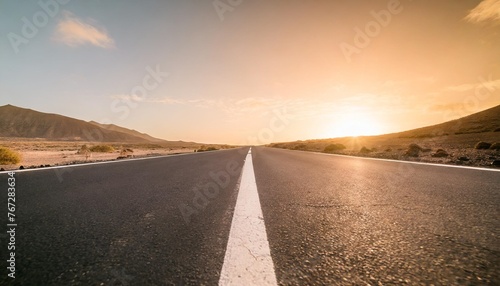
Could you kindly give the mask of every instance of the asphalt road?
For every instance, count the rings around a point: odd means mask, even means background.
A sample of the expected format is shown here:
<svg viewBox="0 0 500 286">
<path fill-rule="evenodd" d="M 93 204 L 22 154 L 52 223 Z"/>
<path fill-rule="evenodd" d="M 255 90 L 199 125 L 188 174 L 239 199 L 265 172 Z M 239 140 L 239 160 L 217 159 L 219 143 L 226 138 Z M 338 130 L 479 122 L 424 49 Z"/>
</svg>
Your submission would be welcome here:
<svg viewBox="0 0 500 286">
<path fill-rule="evenodd" d="M 286 285 L 330 285 L 335 284 L 358 285 L 396 284 L 429 285 L 500 284 L 500 172 L 485 171 L 382 161 L 257 147 L 253 152 L 255 173 L 272 255 L 275 263 L 277 280 Z"/>
<path fill-rule="evenodd" d="M 392 162 L 257 147 L 252 149 L 252 158 L 258 192 L 277 282 L 284 285 L 349 285 L 406 284 L 411 285 L 500 284 L 500 172 Z M 2 285 L 218 285 L 238 193 L 240 176 L 248 148 L 142 160 L 16 173 L 16 279 L 9 279 L 7 267 L 7 174 L 0 174 L 1 216 L 0 252 L 3 263 L 0 280 Z"/>
<path fill-rule="evenodd" d="M 19 285 L 102 285 L 217 285 L 222 266 L 236 198 L 238 181 L 245 153 L 237 150 L 200 153 L 162 158 L 76 167 L 60 175 L 53 170 L 43 170 L 31 172 L 20 172 L 16 174 L 16 213 L 18 225 L 16 237 L 18 263 L 15 283 Z M 238 173 L 223 181 L 217 195 L 201 198 L 206 185 L 212 182 L 211 173 L 227 172 L 228 165 Z M 2 193 L 2 218 L 6 217 L 7 208 L 6 204 L 7 176 L 2 174 L 0 180 L 5 189 Z M 13 282 L 8 276 L 4 261 L 1 268 L 0 285 L 8 285 Z M 1 241 L 2 261 L 7 260 L 7 243 L 4 235 Z M 184 204 L 186 208 L 184 216 L 179 208 Z M 2 225 L 3 230 L 7 222 L 3 220 Z M 209 194 L 217 194 L 210 188 Z"/>
</svg>

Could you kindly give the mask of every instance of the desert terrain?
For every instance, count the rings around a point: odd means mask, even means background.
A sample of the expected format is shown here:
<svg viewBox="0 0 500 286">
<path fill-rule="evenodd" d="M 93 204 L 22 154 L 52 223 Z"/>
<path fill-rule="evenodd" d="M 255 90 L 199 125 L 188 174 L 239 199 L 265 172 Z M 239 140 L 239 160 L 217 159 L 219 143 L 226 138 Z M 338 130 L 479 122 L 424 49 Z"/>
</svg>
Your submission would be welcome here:
<svg viewBox="0 0 500 286">
<path fill-rule="evenodd" d="M 490 132 L 479 135 L 475 134 L 448 135 L 430 138 L 390 138 L 386 136 L 374 136 L 350 137 L 331 139 L 311 140 L 269 144 L 268 146 L 272 147 L 297 150 L 330 153 L 346 155 L 421 162 L 451 164 L 469 166 L 492 167 L 500 167 L 500 149 L 492 149 L 491 146 L 498 148 L 498 142 L 500 142 L 500 132 Z M 488 149 L 476 149 L 475 147 L 478 142 L 485 142 L 491 144 Z M 326 147 L 337 144 L 344 145 L 346 149 L 330 147 L 330 150 Z"/>
<path fill-rule="evenodd" d="M 0 164 L 0 170 L 12 170 L 32 168 L 37 168 L 64 165 L 104 161 L 119 160 L 131 158 L 137 158 L 194 152 L 229 148 L 229 146 L 223 145 L 208 145 L 184 144 L 156 144 L 124 143 L 110 142 L 104 143 L 73 141 L 28 140 L 25 138 L 0 138 L 0 146 L 5 147 L 18 153 L 21 158 L 20 162 L 16 164 Z M 82 152 L 81 150 L 84 145 L 91 150 L 98 146 L 103 146 L 112 147 L 105 151 L 100 150 L 98 151 Z"/>
<path fill-rule="evenodd" d="M 208 151 L 231 147 L 227 145 L 209 145 L 193 142 L 163 140 L 138 131 L 111 124 L 101 124 L 94 121 L 85 121 L 56 114 L 45 113 L 34 110 L 8 105 L 0 106 L 0 170 L 9 170 L 35 168 L 82 163 L 166 155 L 199 151 Z"/>
<path fill-rule="evenodd" d="M 462 118 L 435 125 L 397 133 L 374 136 L 365 136 L 310 140 L 303 140 L 269 144 L 270 147 L 307 151 L 330 153 L 345 155 L 434 163 L 438 163 L 470 166 L 491 167 L 496 168 L 500 167 L 500 105 Z"/>
</svg>

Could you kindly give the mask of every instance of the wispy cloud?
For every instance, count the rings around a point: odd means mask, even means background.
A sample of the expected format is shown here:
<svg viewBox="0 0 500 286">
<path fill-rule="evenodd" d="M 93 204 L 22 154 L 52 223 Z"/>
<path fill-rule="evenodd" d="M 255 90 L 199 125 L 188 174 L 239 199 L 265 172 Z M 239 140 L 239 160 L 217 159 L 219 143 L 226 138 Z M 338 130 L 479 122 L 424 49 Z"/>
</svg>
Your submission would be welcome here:
<svg viewBox="0 0 500 286">
<path fill-rule="evenodd" d="M 388 80 L 381 86 L 391 88 L 393 87 L 404 86 L 417 83 L 423 83 L 430 84 L 435 82 L 437 80 L 433 77 L 422 77 L 418 78 L 415 78 L 407 80 Z"/>
<path fill-rule="evenodd" d="M 500 0 L 483 0 L 480 4 L 470 11 L 469 13 L 465 18 L 467 21 L 475 23 L 486 22 L 491 22 L 494 24 L 500 24 Z"/>
<path fill-rule="evenodd" d="M 237 99 L 233 98 L 189 98 L 155 97 L 141 98 L 130 95 L 114 95 L 110 97 L 113 99 L 118 99 L 125 102 L 139 102 L 147 104 L 181 105 L 204 109 L 213 109 L 227 114 L 233 116 L 265 116 L 272 113 L 275 110 L 279 110 L 285 108 L 289 114 L 293 114 L 294 118 L 328 117 L 337 114 L 345 113 L 347 111 L 351 112 L 372 113 L 383 113 L 387 111 L 378 111 L 377 106 L 383 103 L 398 112 L 405 112 L 407 107 L 400 97 L 396 98 L 386 95 L 364 94 L 342 98 L 323 99 L 303 98 L 265 97 L 249 97 Z"/>
<path fill-rule="evenodd" d="M 170 97 L 158 98 L 151 98 L 139 97 L 135 95 L 123 94 L 117 94 L 109 96 L 112 99 L 117 99 L 125 102 L 129 101 L 140 102 L 154 103 L 173 104 L 185 104 L 185 101 L 177 99 L 169 98 Z"/>
<path fill-rule="evenodd" d="M 464 105 L 463 103 L 451 103 L 449 104 L 436 104 L 432 105 L 427 109 L 430 111 L 441 112 L 452 111 L 456 110 L 463 109 Z"/>
<path fill-rule="evenodd" d="M 99 28 L 83 21 L 67 10 L 63 12 L 63 17 L 57 25 L 54 37 L 55 40 L 63 43 L 69 46 L 74 47 L 86 44 L 90 44 L 102 48 L 114 48 L 114 41 L 103 28 Z"/>
<path fill-rule="evenodd" d="M 474 83 L 470 83 L 452 86 L 445 87 L 445 91 L 464 92 L 470 91 L 482 86 L 483 87 L 489 90 L 495 90 L 500 89 L 500 79 L 493 80 L 489 79 L 491 80 Z"/>
<path fill-rule="evenodd" d="M 200 98 L 188 99 L 179 99 L 170 97 L 152 98 L 142 98 L 132 95 L 120 94 L 111 96 L 112 99 L 118 99 L 124 101 L 130 101 L 150 103 L 159 103 L 167 105 L 189 105 L 201 108 L 216 108 L 229 113 L 237 113 L 254 112 L 267 110 L 271 110 L 284 104 L 289 103 L 294 100 L 286 100 L 275 98 L 251 97 L 240 99 L 223 98 L 215 99 Z"/>
</svg>

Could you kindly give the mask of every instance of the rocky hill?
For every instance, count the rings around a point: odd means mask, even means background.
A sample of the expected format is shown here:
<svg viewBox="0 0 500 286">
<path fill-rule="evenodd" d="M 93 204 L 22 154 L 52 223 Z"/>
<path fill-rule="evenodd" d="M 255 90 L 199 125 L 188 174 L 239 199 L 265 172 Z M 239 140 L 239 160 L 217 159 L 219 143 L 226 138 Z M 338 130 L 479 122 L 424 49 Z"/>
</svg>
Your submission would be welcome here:
<svg viewBox="0 0 500 286">
<path fill-rule="evenodd" d="M 137 131 L 128 129 L 114 125 L 104 125 L 94 122 L 88 122 L 56 114 L 52 114 L 40 112 L 34 110 L 22 108 L 11 105 L 0 106 L 0 137 L 12 138 L 10 137 L 22 138 L 70 141 L 105 142 L 153 143 L 166 142 L 165 140 L 158 139 Z"/>
</svg>

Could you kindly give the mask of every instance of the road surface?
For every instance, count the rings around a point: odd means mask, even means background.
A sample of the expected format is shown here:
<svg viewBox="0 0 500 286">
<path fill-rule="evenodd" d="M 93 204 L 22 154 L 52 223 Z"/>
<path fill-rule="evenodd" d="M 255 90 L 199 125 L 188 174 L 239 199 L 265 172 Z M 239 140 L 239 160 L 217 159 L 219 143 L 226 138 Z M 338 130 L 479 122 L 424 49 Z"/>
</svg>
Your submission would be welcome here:
<svg viewBox="0 0 500 286">
<path fill-rule="evenodd" d="M 307 285 L 450 284 L 499 285 L 500 278 L 500 172 L 386 161 L 257 147 L 253 147 L 250 156 L 247 148 L 138 160 L 21 172 L 15 174 L 16 188 L 15 279 L 8 277 L 8 266 L 7 187 L 8 173 L 0 174 L 2 216 L 1 255 L 3 263 L 0 280 L 2 285 L 226 285 L 241 263 L 230 252 L 243 243 L 255 261 L 255 269 L 266 269 L 269 285 Z M 238 213 L 248 214 L 249 210 L 256 217 L 238 220 Z M 252 211 L 244 208 L 253 197 Z M 254 282 L 260 280 L 259 273 L 253 273 Z M 262 257 L 254 253 L 262 250 Z M 256 231 L 247 231 L 257 225 Z"/>
</svg>

